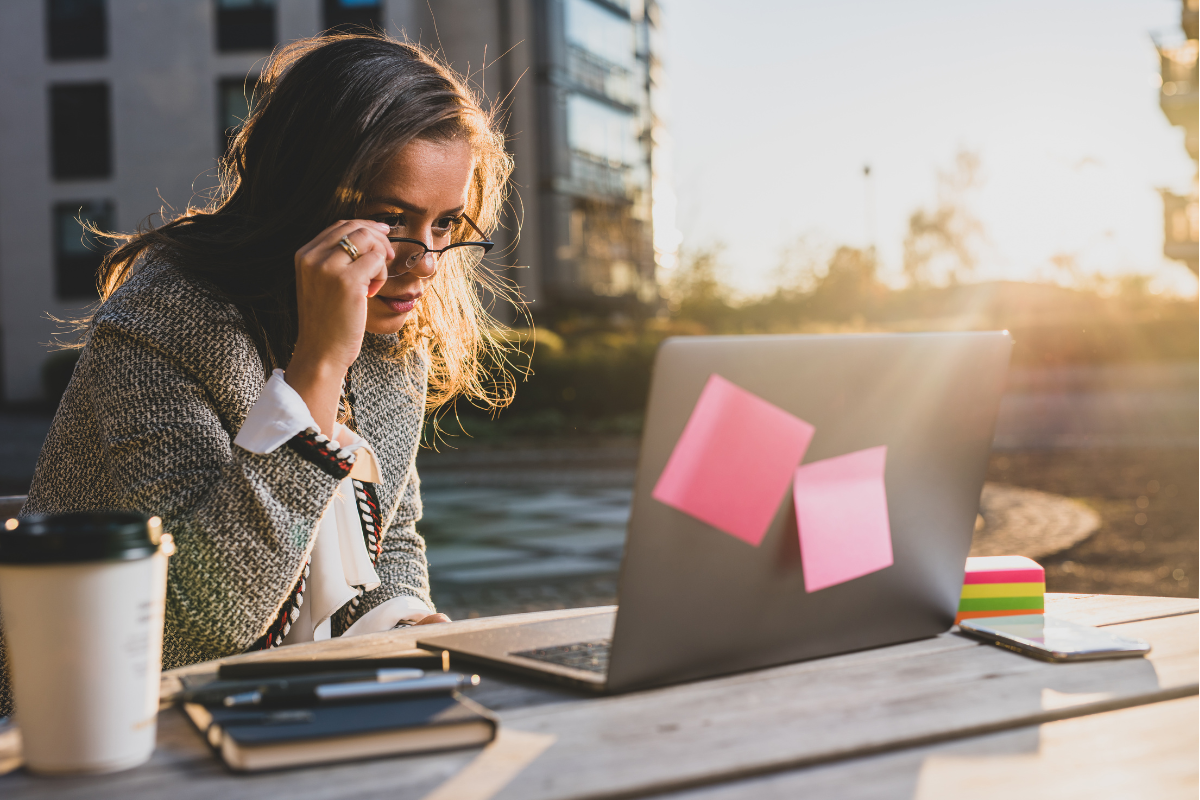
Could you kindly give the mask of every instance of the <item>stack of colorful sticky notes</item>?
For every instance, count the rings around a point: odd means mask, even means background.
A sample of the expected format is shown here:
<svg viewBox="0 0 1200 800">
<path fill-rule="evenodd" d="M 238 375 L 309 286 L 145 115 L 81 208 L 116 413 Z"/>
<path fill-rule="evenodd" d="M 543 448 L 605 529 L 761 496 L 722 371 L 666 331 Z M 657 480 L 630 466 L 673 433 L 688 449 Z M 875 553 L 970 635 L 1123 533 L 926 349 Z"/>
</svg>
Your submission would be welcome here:
<svg viewBox="0 0 1200 800">
<path fill-rule="evenodd" d="M 1043 568 L 1031 559 L 1019 556 L 1000 556 L 996 557 L 975 557 L 967 559 L 965 579 L 955 623 L 970 618 L 1040 614 L 1044 612 L 1045 579 Z"/>
</svg>

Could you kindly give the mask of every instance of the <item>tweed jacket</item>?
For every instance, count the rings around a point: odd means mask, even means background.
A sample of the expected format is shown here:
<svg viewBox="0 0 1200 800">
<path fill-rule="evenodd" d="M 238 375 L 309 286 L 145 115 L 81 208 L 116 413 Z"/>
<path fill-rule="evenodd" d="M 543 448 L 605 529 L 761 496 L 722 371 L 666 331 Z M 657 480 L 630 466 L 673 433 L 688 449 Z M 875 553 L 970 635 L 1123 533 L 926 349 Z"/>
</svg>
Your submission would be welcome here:
<svg viewBox="0 0 1200 800">
<path fill-rule="evenodd" d="M 165 264 L 151 262 L 134 275 L 105 302 L 94 317 L 85 346 L 42 449 L 23 514 L 131 508 L 161 517 L 177 548 L 169 563 L 164 644 L 164 669 L 242 652 L 266 632 L 296 583 L 314 543 L 316 527 L 340 482 L 287 445 L 262 456 L 231 444 L 265 384 L 265 368 L 237 310 L 206 285 Z M 376 487 L 384 521 L 382 547 L 376 568 L 382 585 L 364 595 L 360 615 L 397 595 L 415 596 L 431 609 L 424 541 L 414 528 L 422 513 L 415 459 L 425 404 L 427 362 L 413 351 L 398 359 L 389 357 L 397 337 L 366 334 L 359 358 L 352 367 L 356 428 L 376 452 L 382 480 Z M 3 646 L 0 642 L 0 715 L 9 704 Z M 334 636 L 348 626 L 346 615 L 333 617 Z"/>
</svg>

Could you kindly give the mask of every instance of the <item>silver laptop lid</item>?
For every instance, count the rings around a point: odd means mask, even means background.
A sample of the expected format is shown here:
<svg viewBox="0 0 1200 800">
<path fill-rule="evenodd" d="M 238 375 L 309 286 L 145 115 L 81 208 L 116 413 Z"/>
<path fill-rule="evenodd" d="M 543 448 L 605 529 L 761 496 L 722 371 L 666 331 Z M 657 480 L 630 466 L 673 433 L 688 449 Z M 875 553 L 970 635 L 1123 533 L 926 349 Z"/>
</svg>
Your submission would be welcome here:
<svg viewBox="0 0 1200 800">
<path fill-rule="evenodd" d="M 690 337 L 670 339 L 661 346 L 655 363 L 621 579 L 607 690 L 615 691 L 676 682 L 935 635 L 950 628 L 955 615 L 1012 343 L 1007 332 L 878 335 Z M 752 546 L 651 498 L 652 492 L 706 382 L 714 373 L 814 425 L 817 429 L 803 460 L 807 463 L 881 445 L 888 446 L 885 479 L 893 549 L 893 566 L 810 594 L 804 586 L 797 530 L 790 489 L 759 547 Z"/>
</svg>

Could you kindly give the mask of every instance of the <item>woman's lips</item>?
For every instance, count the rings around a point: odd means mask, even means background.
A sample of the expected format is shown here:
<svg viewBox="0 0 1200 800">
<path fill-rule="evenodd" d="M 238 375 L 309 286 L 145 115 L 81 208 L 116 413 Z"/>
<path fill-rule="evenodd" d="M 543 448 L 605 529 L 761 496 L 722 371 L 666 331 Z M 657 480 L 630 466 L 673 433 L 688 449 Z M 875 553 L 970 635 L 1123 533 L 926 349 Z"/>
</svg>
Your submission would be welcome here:
<svg viewBox="0 0 1200 800">
<path fill-rule="evenodd" d="M 394 314 L 402 314 L 410 312 L 414 309 L 417 301 L 421 296 L 421 292 L 392 297 L 377 295 L 376 297 L 388 307 Z"/>
</svg>

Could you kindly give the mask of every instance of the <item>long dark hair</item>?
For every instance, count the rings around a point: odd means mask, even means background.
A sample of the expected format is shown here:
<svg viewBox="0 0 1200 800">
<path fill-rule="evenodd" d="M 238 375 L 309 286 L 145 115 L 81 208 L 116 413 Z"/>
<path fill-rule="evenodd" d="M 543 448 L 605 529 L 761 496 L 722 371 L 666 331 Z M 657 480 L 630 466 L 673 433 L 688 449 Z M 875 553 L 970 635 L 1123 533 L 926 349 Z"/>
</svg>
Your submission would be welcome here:
<svg viewBox="0 0 1200 800">
<path fill-rule="evenodd" d="M 466 83 L 419 46 L 376 35 L 338 35 L 294 42 L 276 51 L 264 67 L 253 93 L 252 110 L 221 161 L 219 185 L 207 206 L 191 209 L 160 226 L 112 236 L 122 242 L 105 259 L 97 279 L 103 304 L 146 259 L 161 258 L 211 285 L 240 310 L 267 372 L 288 363 L 298 334 L 293 254 L 333 221 L 357 217 L 372 179 L 406 144 L 417 139 L 470 141 L 476 159 L 466 210 L 485 231 L 498 224 L 512 164 L 492 113 L 486 112 Z M 511 399 L 512 382 L 487 379 L 481 366 L 491 354 L 504 363 L 504 338 L 491 335 L 496 325 L 480 303 L 481 284 L 494 295 L 514 297 L 509 286 L 475 260 L 446 255 L 412 321 L 403 329 L 397 356 L 414 347 L 422 348 L 430 363 L 429 406 L 434 407 L 461 393 L 494 408 Z"/>
</svg>

